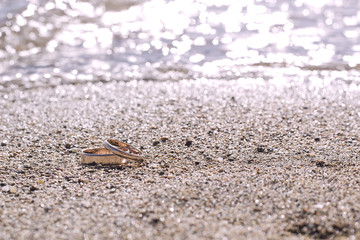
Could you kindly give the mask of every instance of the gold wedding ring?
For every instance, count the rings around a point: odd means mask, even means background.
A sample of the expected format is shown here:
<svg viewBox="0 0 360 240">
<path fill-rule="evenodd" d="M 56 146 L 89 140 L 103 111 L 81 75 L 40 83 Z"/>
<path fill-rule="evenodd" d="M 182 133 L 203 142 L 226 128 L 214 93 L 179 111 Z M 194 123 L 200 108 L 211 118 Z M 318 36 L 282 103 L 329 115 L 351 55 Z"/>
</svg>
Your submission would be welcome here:
<svg viewBox="0 0 360 240">
<path fill-rule="evenodd" d="M 87 149 L 82 152 L 82 163 L 87 164 L 95 163 L 99 164 L 124 164 L 128 161 L 126 159 L 114 154 L 107 149 L 105 148 L 95 148 L 93 149 Z"/>
<path fill-rule="evenodd" d="M 89 164 L 93 163 L 100 164 L 125 164 L 129 160 L 142 161 L 143 157 L 141 151 L 130 145 L 126 143 L 117 140 L 111 139 L 107 139 L 104 143 L 105 148 L 101 148 L 87 149 L 82 151 L 82 157 L 81 162 L 84 164 Z"/>
<path fill-rule="evenodd" d="M 104 142 L 105 149 L 106 148 L 107 149 L 114 154 L 115 154 L 123 158 L 134 160 L 139 160 L 137 161 L 143 160 L 143 157 L 141 151 L 130 145 L 126 143 L 117 140 L 111 139 L 109 139 Z"/>
</svg>

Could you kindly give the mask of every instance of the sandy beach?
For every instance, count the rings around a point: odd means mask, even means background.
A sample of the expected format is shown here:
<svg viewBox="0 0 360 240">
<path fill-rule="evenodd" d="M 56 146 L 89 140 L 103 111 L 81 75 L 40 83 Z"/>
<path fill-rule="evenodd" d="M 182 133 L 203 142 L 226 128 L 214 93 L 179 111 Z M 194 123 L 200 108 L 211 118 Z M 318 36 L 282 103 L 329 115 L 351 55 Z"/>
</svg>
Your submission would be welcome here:
<svg viewBox="0 0 360 240">
<path fill-rule="evenodd" d="M 277 85 L 270 82 L 255 81 L 185 80 L 176 82 L 140 81 L 63 85 L 52 88 L 37 88 L 0 93 L 0 211 L 0 239 L 360 239 L 360 234 L 360 136 L 360 90 L 358 86 L 341 83 L 323 84 L 305 83 Z M 148 160 L 140 166 L 111 167 L 96 165 L 89 166 L 80 164 L 82 149 L 100 147 L 107 138 L 122 140 L 142 149 Z"/>
</svg>

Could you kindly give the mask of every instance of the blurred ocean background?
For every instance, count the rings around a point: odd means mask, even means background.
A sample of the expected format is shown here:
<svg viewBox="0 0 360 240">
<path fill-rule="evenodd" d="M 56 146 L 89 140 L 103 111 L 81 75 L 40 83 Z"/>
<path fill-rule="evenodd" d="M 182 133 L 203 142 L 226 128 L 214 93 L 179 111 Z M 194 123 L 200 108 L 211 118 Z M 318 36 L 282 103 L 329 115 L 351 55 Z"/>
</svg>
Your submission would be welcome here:
<svg viewBox="0 0 360 240">
<path fill-rule="evenodd" d="M 139 79 L 156 81 L 190 79 L 238 79 L 271 81 L 278 83 L 293 81 L 299 82 L 322 82 L 360 85 L 360 1 L 356 0 L 200 0 L 29 0 L 0 0 L 0 91 L 83 83 L 88 82 L 126 81 Z"/>
</svg>

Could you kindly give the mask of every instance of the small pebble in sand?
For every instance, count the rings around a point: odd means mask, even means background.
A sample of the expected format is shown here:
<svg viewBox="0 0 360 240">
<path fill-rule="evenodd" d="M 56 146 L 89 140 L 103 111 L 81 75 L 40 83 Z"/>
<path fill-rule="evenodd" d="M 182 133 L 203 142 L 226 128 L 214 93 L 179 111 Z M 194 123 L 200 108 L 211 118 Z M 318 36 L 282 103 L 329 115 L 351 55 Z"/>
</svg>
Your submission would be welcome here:
<svg viewBox="0 0 360 240">
<path fill-rule="evenodd" d="M 187 140 L 185 144 L 185 146 L 190 147 L 192 145 L 192 141 L 191 140 Z"/>
<path fill-rule="evenodd" d="M 160 138 L 161 142 L 165 142 L 169 140 L 169 138 L 167 137 L 162 137 Z"/>
<path fill-rule="evenodd" d="M 324 167 L 325 166 L 325 162 L 322 160 L 317 160 L 316 162 L 316 166 L 320 167 Z"/>
<path fill-rule="evenodd" d="M 78 153 L 82 151 L 78 148 L 72 148 L 67 151 L 70 153 Z"/>
<path fill-rule="evenodd" d="M 13 186 L 10 186 L 9 188 L 9 192 L 12 193 L 16 193 L 17 192 L 17 188 Z"/>
<path fill-rule="evenodd" d="M 266 152 L 265 151 L 265 150 L 264 146 L 257 146 L 256 151 L 260 153 Z"/>
<path fill-rule="evenodd" d="M 2 187 L 2 191 L 5 192 L 16 193 L 17 191 L 16 187 L 12 186 L 9 186 L 7 185 Z"/>
<path fill-rule="evenodd" d="M 35 186 L 31 185 L 29 189 L 31 193 L 32 192 L 38 190 L 39 190 L 39 188 Z"/>
<path fill-rule="evenodd" d="M 82 201 L 81 205 L 86 208 L 90 208 L 91 206 L 91 202 L 89 201 L 84 200 L 86 201 Z"/>
</svg>

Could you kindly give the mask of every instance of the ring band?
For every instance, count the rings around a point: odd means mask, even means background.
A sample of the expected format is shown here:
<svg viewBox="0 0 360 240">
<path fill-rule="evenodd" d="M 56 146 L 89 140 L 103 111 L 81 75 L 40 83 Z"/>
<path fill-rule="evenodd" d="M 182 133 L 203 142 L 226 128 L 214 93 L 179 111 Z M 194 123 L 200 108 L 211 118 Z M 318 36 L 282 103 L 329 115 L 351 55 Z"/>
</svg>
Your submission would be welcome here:
<svg viewBox="0 0 360 240">
<path fill-rule="evenodd" d="M 89 149 L 83 150 L 82 155 L 82 163 L 87 164 L 95 163 L 106 164 L 123 164 L 127 162 L 126 159 L 114 154 L 107 149 L 105 148 L 96 148 L 92 149 Z"/>
<path fill-rule="evenodd" d="M 117 140 L 111 139 L 109 139 L 104 142 L 104 144 L 105 148 L 114 154 L 115 154 L 123 158 L 125 158 L 135 160 L 143 160 L 143 157 L 141 151 L 126 143 Z"/>
</svg>

